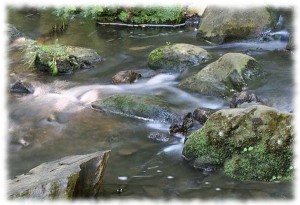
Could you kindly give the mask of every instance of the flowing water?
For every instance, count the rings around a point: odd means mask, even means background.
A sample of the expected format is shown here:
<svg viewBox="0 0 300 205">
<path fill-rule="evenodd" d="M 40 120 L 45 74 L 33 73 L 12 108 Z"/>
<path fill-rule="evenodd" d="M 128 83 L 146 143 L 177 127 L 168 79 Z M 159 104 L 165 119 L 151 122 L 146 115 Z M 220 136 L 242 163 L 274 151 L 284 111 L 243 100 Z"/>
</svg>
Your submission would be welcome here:
<svg viewBox="0 0 300 205">
<path fill-rule="evenodd" d="M 289 198 L 293 197 L 293 188 L 292 183 L 272 183 L 235 180 L 225 176 L 220 169 L 215 172 L 195 170 L 181 158 L 184 138 L 180 136 L 172 137 L 169 142 L 157 143 L 146 137 L 150 132 L 157 131 L 168 134 L 168 126 L 157 122 L 130 118 L 100 112 L 90 109 L 90 103 L 98 99 L 117 93 L 138 93 L 160 96 L 185 113 L 198 107 L 219 108 L 227 107 L 229 103 L 225 99 L 182 91 L 176 87 L 181 78 L 196 72 L 205 65 L 196 66 L 181 74 L 159 74 L 149 78 L 142 79 L 133 84 L 123 85 L 111 85 L 111 77 L 119 71 L 130 69 L 147 69 L 147 55 L 155 48 L 166 44 L 166 42 L 200 45 L 195 36 L 197 32 L 192 29 L 138 29 L 97 26 L 93 22 L 78 18 L 71 21 L 67 30 L 63 35 L 57 37 L 59 43 L 67 45 L 78 46 L 95 49 L 105 60 L 96 64 L 94 69 L 77 72 L 73 75 L 54 77 L 34 71 L 29 71 L 20 59 L 22 52 L 13 50 L 9 51 L 9 72 L 11 76 L 17 75 L 33 84 L 35 91 L 32 95 L 22 96 L 8 94 L 9 125 L 8 136 L 8 164 L 9 178 L 19 175 L 44 162 L 55 160 L 64 156 L 90 153 L 101 150 L 111 149 L 112 153 L 105 174 L 103 191 L 99 197 L 112 198 L 139 198 L 143 197 L 160 198 L 178 198 L 220 199 L 225 198 L 242 199 Z M 229 52 L 245 52 L 258 60 L 262 65 L 267 74 L 264 80 L 258 88 L 254 90 L 257 95 L 274 107 L 282 111 L 289 112 L 293 110 L 294 83 L 293 78 L 293 61 L 291 53 L 277 50 L 285 48 L 287 42 L 281 41 L 260 42 L 256 41 L 248 41 L 214 46 L 202 46 L 213 55 L 214 60 Z M 55 39 L 39 39 L 41 35 L 49 31 L 53 17 L 46 11 L 42 13 L 30 10 L 26 12 L 9 12 L 8 22 L 13 24 L 27 36 L 40 41 L 54 42 Z M 122 193 L 116 191 L 122 189 Z"/>
</svg>

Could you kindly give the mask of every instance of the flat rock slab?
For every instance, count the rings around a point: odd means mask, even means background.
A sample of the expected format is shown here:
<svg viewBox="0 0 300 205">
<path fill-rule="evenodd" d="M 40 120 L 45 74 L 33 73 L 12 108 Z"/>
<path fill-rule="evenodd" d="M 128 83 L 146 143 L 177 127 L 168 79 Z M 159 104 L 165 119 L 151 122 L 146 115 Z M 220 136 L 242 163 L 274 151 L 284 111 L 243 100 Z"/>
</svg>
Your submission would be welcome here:
<svg viewBox="0 0 300 205">
<path fill-rule="evenodd" d="M 19 198 L 52 199 L 68 199 L 90 197 L 95 196 L 99 191 L 102 184 L 105 168 L 111 151 L 101 151 L 90 154 L 69 156 L 55 161 L 44 163 L 34 168 L 27 173 L 20 175 L 9 181 L 9 187 L 8 196 L 10 199 Z"/>
</svg>

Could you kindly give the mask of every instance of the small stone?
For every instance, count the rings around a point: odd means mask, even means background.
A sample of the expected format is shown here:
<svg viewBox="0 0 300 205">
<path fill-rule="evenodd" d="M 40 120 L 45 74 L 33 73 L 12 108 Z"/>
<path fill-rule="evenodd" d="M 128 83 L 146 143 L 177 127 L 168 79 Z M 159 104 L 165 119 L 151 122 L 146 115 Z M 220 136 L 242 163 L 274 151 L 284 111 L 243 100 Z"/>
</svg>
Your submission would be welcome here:
<svg viewBox="0 0 300 205">
<path fill-rule="evenodd" d="M 153 140 L 154 141 L 161 142 L 165 142 L 169 141 L 169 138 L 165 135 L 161 133 L 157 132 L 151 132 L 148 136 L 148 138 Z"/>
<path fill-rule="evenodd" d="M 117 74 L 112 77 L 112 82 L 115 84 L 128 83 L 132 83 L 134 82 L 141 77 L 142 77 L 141 74 L 135 72 L 131 70 L 127 70 L 125 71 L 121 71 L 117 73 Z"/>
<path fill-rule="evenodd" d="M 195 109 L 193 113 L 193 118 L 197 121 L 202 125 L 205 123 L 209 116 L 213 114 L 213 113 L 217 111 L 217 109 L 213 109 L 198 107 L 200 108 Z"/>
<path fill-rule="evenodd" d="M 34 92 L 34 88 L 33 87 L 30 83 L 26 82 L 22 82 L 21 80 L 17 80 L 12 86 L 11 85 L 10 92 L 15 93 L 30 94 Z"/>
<path fill-rule="evenodd" d="M 258 97 L 257 97 L 253 91 L 247 90 L 243 90 L 243 91 L 236 93 L 233 96 L 230 103 L 230 108 L 244 108 L 249 107 L 253 105 L 262 105 L 264 104 L 262 100 Z"/>
</svg>

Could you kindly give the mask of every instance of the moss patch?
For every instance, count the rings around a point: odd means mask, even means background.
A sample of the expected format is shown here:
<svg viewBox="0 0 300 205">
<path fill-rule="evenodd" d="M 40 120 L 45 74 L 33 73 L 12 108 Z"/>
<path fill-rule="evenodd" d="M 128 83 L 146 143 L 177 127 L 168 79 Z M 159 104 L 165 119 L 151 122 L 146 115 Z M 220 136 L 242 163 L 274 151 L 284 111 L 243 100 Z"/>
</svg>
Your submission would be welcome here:
<svg viewBox="0 0 300 205">
<path fill-rule="evenodd" d="M 178 44 L 169 44 L 158 48 L 154 50 L 149 54 L 148 59 L 148 65 L 150 68 L 155 70 L 160 69 L 175 71 L 179 70 L 180 71 L 189 67 L 201 64 L 203 62 L 205 62 L 210 59 L 210 54 L 205 50 L 199 47 L 193 45 L 180 43 Z"/>
<path fill-rule="evenodd" d="M 92 103 L 92 108 L 104 111 L 109 112 L 120 114 L 133 117 L 138 117 L 157 120 L 165 122 L 165 121 L 169 122 L 178 117 L 170 108 L 170 104 L 158 97 L 152 96 L 143 95 L 121 94 L 116 94 L 118 95 L 113 95 L 103 99 L 96 101 Z"/>
<path fill-rule="evenodd" d="M 246 180 L 257 180 L 270 181 L 273 176 L 280 176 L 280 180 L 293 178 L 291 169 L 293 158 L 293 144 L 294 134 L 291 124 L 292 116 L 285 113 L 280 113 L 274 109 L 260 105 L 250 107 L 246 109 L 228 109 L 219 111 L 211 115 L 201 129 L 191 134 L 186 142 L 183 151 L 183 155 L 190 159 L 197 160 L 197 163 L 224 165 L 225 174 L 237 179 Z"/>
<path fill-rule="evenodd" d="M 258 62 L 253 58 L 247 55 L 239 53 L 227 53 L 221 57 L 216 61 L 208 65 L 196 74 L 185 79 L 178 85 L 180 88 L 202 93 L 208 95 L 224 96 L 228 96 L 232 95 L 233 91 L 239 91 L 248 86 L 246 85 L 254 80 L 258 79 L 263 71 Z"/>
</svg>

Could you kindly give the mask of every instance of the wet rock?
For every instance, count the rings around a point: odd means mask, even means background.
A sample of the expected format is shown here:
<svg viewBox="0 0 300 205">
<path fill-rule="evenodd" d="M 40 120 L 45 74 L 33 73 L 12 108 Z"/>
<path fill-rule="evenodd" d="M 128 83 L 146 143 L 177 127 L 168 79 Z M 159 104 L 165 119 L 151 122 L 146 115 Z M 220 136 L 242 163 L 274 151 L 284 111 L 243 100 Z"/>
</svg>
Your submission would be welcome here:
<svg viewBox="0 0 300 205">
<path fill-rule="evenodd" d="M 170 127 L 169 128 L 169 132 L 172 136 L 173 135 L 177 133 L 183 133 L 181 134 L 186 135 L 189 129 L 193 127 L 193 120 L 192 113 L 190 112 L 188 112 L 184 117 L 182 121 L 180 122 L 176 122 L 172 123 Z"/>
<path fill-rule="evenodd" d="M 10 199 L 20 198 L 41 199 L 68 199 L 89 197 L 93 197 L 97 195 L 102 185 L 105 168 L 111 151 L 105 151 L 103 152 L 96 152 L 91 154 L 70 156 L 55 161 L 44 163 L 34 168 L 27 173 L 16 177 L 8 182 L 9 186 L 8 195 Z"/>
<path fill-rule="evenodd" d="M 193 113 L 193 118 L 197 121 L 202 125 L 207 121 L 208 117 L 217 111 L 219 110 L 217 109 L 213 109 L 198 107 L 200 108 L 195 109 Z"/>
<path fill-rule="evenodd" d="M 33 93 L 34 91 L 34 87 L 29 83 L 24 81 L 18 80 L 10 87 L 10 92 L 14 93 L 29 94 Z"/>
<path fill-rule="evenodd" d="M 38 45 L 34 40 L 27 39 L 24 45 L 25 51 L 25 58 L 27 62 L 33 62 L 33 66 L 39 71 L 51 73 L 52 75 L 63 74 L 71 74 L 78 70 L 93 68 L 92 63 L 97 62 L 102 60 L 101 56 L 98 55 L 97 52 L 91 49 L 69 46 L 65 46 L 57 44 L 43 45 Z"/>
<path fill-rule="evenodd" d="M 10 24 L 8 24 L 8 30 L 7 30 L 9 38 L 9 43 L 11 43 L 18 39 L 19 38 L 23 36 L 22 32 L 20 32 L 20 31 L 16 29 L 16 27 Z"/>
<path fill-rule="evenodd" d="M 158 48 L 154 50 L 149 54 L 148 59 L 148 65 L 151 69 L 155 70 L 162 69 L 168 71 L 181 71 L 189 67 L 194 66 L 207 61 L 210 57 L 210 54 L 205 50 L 197 46 L 186 44 L 181 43 L 177 44 L 166 45 Z"/>
<path fill-rule="evenodd" d="M 112 82 L 115 84 L 128 83 L 132 83 L 139 79 L 141 76 L 142 75 L 131 70 L 127 70 L 125 71 L 121 71 L 117 73 L 117 74 L 112 77 Z"/>
<path fill-rule="evenodd" d="M 264 102 L 251 91 L 249 90 L 243 90 L 243 91 L 236 93 L 233 96 L 230 103 L 230 108 L 244 108 L 249 107 L 253 105 L 264 105 Z"/>
<path fill-rule="evenodd" d="M 295 46 L 294 39 L 293 35 L 290 35 L 288 43 L 286 47 L 286 50 L 292 51 L 295 50 Z"/>
<path fill-rule="evenodd" d="M 167 102 L 159 97 L 153 96 L 144 95 L 128 94 L 116 94 L 96 101 L 91 103 L 91 107 L 96 110 L 118 114 L 124 115 L 129 117 L 140 118 L 148 120 L 155 120 L 160 121 L 166 123 L 171 123 L 175 120 L 179 118 L 175 111 L 176 110 L 171 109 L 171 105 Z"/>
<path fill-rule="evenodd" d="M 141 74 L 141 77 L 144 78 L 149 78 L 153 77 L 158 74 L 156 71 L 149 69 L 137 69 L 139 70 L 134 70 L 135 72 Z"/>
<path fill-rule="evenodd" d="M 161 133 L 157 132 L 151 132 L 148 136 L 148 138 L 154 141 L 161 142 L 168 142 L 169 140 L 169 138 L 165 135 Z"/>
<path fill-rule="evenodd" d="M 197 73 L 185 79 L 178 84 L 179 88 L 201 93 L 206 95 L 223 96 L 228 96 L 232 95 L 234 91 L 240 91 L 243 89 L 247 88 L 248 83 L 254 80 L 259 78 L 263 73 L 261 68 L 258 62 L 253 58 L 247 55 L 239 53 L 227 53 L 221 57 L 216 61 L 208 65 Z"/>
<path fill-rule="evenodd" d="M 292 115 L 288 113 L 282 113 L 273 108 L 261 105 L 258 105 L 247 108 L 226 109 L 216 112 L 209 117 L 202 129 L 193 132 L 186 141 L 183 151 L 185 158 L 192 161 L 197 161 L 197 165 L 204 165 L 224 166 L 224 171 L 226 175 L 241 180 L 253 180 L 270 181 L 273 176 L 282 176 L 282 180 L 291 179 L 292 171 L 290 168 L 293 162 L 293 152 L 294 132 L 292 126 Z"/>
<path fill-rule="evenodd" d="M 129 156 L 137 152 L 138 151 L 138 147 L 136 146 L 128 146 L 118 149 L 118 154 L 124 156 Z"/>
<path fill-rule="evenodd" d="M 262 8 L 253 8 L 249 9 L 233 8 L 207 7 L 204 12 L 200 23 L 199 28 L 197 35 L 198 38 L 212 42 L 218 44 L 225 42 L 241 39 L 252 38 L 257 37 L 261 33 L 269 29 L 276 24 L 273 13 L 270 9 Z"/>
</svg>

